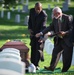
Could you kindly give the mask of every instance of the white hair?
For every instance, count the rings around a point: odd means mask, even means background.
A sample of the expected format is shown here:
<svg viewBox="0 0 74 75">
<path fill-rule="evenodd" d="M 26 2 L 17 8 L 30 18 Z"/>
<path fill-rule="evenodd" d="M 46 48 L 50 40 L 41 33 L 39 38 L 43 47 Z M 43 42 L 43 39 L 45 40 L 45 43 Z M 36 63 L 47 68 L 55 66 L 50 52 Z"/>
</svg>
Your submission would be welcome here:
<svg viewBox="0 0 74 75">
<path fill-rule="evenodd" d="M 55 16 L 53 15 L 54 11 L 55 11 L 62 14 L 62 10 L 57 6 L 53 8 L 51 18 L 52 16 L 52 20 Z"/>
<path fill-rule="evenodd" d="M 56 12 L 62 13 L 62 10 L 57 6 L 58 7 L 54 7 L 52 11 L 53 13 L 55 9 Z"/>
</svg>

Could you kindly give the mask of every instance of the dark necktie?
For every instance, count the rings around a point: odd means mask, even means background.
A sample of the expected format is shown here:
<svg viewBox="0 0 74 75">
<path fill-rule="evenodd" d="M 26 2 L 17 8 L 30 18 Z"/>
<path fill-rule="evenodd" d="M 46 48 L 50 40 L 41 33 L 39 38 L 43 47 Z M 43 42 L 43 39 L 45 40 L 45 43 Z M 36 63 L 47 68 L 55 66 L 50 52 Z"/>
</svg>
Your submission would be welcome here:
<svg viewBox="0 0 74 75">
<path fill-rule="evenodd" d="M 61 21 L 59 17 L 58 22 L 58 27 L 60 29 L 58 29 L 60 33 L 61 29 Z"/>
<path fill-rule="evenodd" d="M 59 17 L 58 22 L 58 29 L 60 33 L 61 30 L 61 21 Z M 57 35 L 61 38 L 64 38 L 60 35 Z"/>
</svg>

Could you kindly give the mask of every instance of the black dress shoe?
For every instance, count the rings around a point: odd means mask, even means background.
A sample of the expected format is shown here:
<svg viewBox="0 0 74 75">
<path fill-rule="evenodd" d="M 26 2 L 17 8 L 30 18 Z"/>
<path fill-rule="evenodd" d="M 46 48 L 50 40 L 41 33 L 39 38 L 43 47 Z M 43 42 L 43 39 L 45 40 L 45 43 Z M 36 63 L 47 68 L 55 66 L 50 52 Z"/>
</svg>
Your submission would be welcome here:
<svg viewBox="0 0 74 75">
<path fill-rule="evenodd" d="M 67 70 L 63 70 L 60 72 L 67 72 Z"/>
<path fill-rule="evenodd" d="M 45 67 L 43 68 L 50 71 L 54 71 L 55 70 L 50 67 L 43 66 Z"/>
</svg>

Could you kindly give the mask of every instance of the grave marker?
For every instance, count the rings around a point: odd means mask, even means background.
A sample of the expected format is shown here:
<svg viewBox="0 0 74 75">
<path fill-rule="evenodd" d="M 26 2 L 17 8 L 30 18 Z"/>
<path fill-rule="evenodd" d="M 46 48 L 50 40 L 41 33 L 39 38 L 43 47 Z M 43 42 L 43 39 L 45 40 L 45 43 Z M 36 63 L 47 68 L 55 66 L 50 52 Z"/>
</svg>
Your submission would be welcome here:
<svg viewBox="0 0 74 75">
<path fill-rule="evenodd" d="M 10 12 L 7 12 L 7 19 L 10 19 Z"/>
<path fill-rule="evenodd" d="M 18 13 L 15 17 L 15 22 L 20 23 L 20 15 Z"/>
</svg>

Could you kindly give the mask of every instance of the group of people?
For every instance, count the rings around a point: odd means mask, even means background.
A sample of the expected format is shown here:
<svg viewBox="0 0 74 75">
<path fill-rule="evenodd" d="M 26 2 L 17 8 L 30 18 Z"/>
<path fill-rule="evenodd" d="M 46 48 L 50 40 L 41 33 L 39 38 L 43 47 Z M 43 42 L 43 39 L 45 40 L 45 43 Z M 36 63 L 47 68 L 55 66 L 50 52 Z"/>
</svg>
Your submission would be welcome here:
<svg viewBox="0 0 74 75">
<path fill-rule="evenodd" d="M 33 63 L 38 71 L 39 67 L 39 63 L 40 59 L 42 61 L 44 61 L 43 53 L 43 49 L 40 45 L 45 42 L 40 40 L 41 39 L 45 36 L 46 33 L 48 37 L 49 36 L 54 36 L 54 48 L 52 54 L 51 63 L 50 61 L 50 66 L 46 67 L 47 66 L 43 67 L 47 70 L 54 71 L 54 70 L 56 67 L 58 62 L 61 55 L 62 54 L 63 59 L 63 63 L 62 72 L 64 72 L 68 71 L 69 67 L 70 69 L 72 59 L 73 49 L 73 45 L 74 37 L 73 33 L 74 31 L 73 27 L 74 23 L 74 19 L 73 18 L 73 22 L 69 15 L 62 13 L 62 10 L 57 6 L 53 8 L 52 13 L 52 23 L 50 23 L 50 24 L 47 28 L 46 25 L 47 19 L 47 15 L 45 11 L 42 10 L 42 4 L 39 2 L 36 3 L 34 8 L 30 9 L 29 17 L 28 28 L 30 34 L 30 38 L 31 52 L 31 63 Z"/>
</svg>

